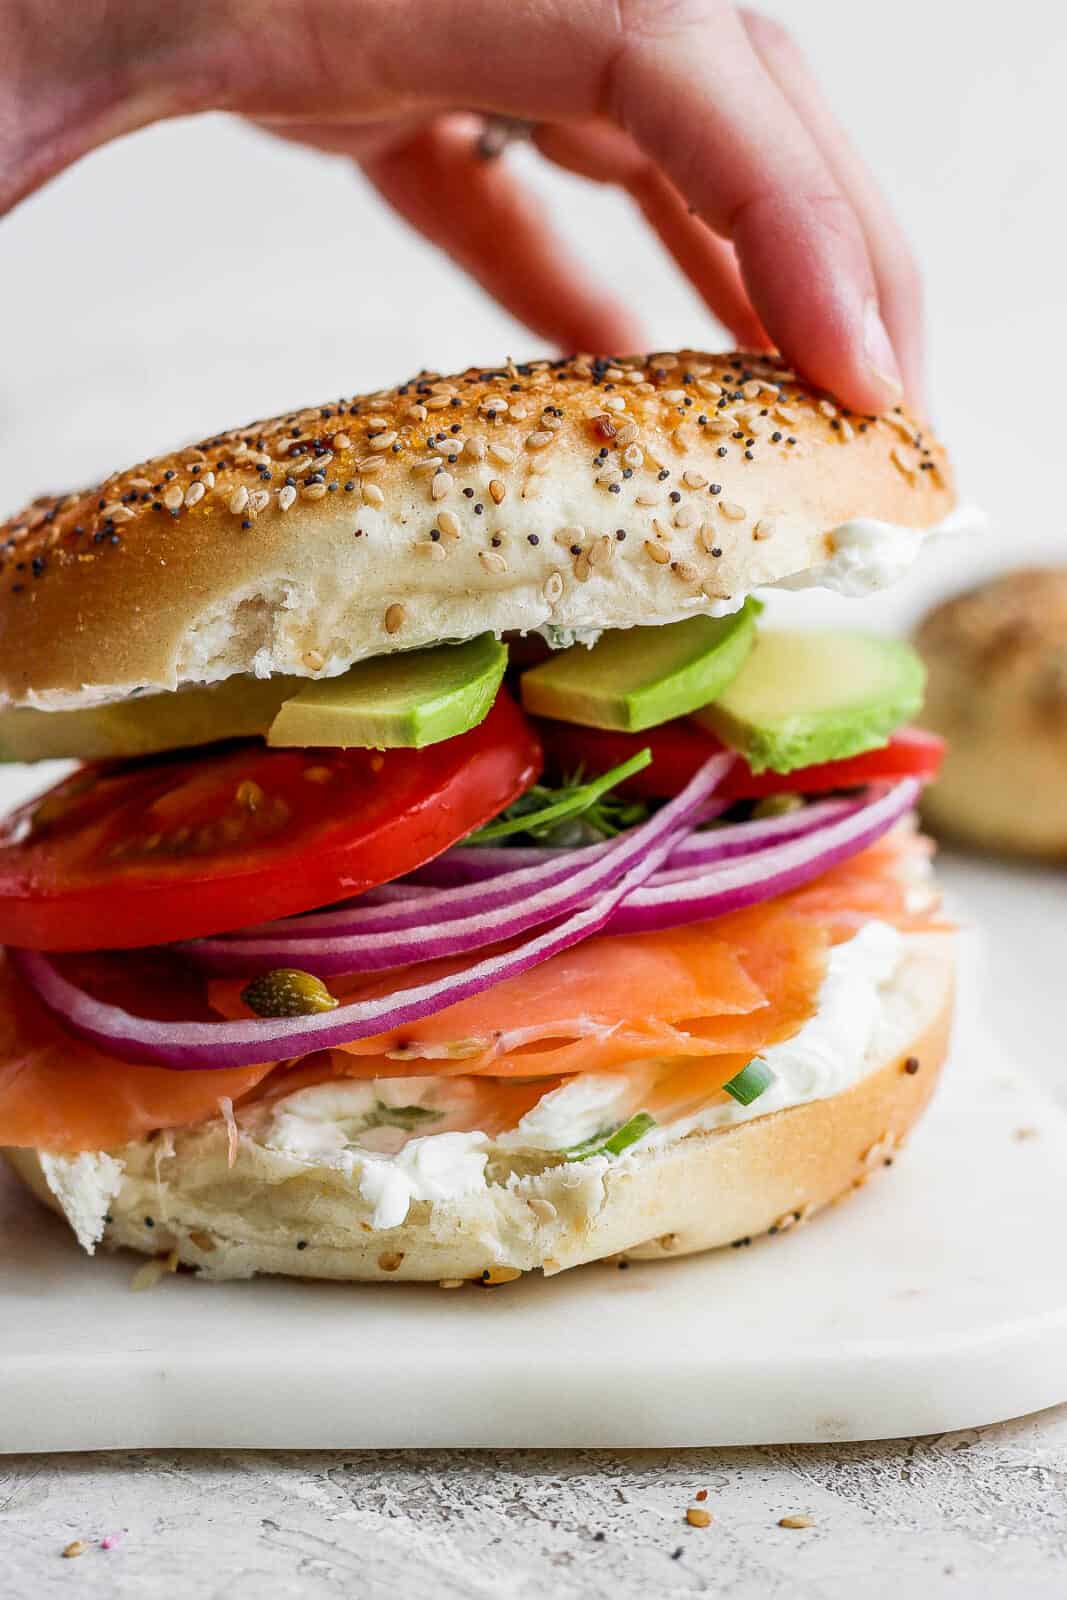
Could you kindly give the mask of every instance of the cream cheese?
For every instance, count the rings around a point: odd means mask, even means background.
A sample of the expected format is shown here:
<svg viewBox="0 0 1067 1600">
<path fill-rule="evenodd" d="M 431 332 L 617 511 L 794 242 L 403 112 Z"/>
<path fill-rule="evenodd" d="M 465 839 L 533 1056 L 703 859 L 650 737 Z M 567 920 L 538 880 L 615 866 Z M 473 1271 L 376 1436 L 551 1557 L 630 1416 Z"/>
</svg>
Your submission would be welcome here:
<svg viewBox="0 0 1067 1600">
<path fill-rule="evenodd" d="M 487 1191 L 486 1167 L 494 1152 L 509 1156 L 559 1153 L 611 1128 L 636 1110 L 634 1080 L 642 1064 L 636 1064 L 629 1074 L 583 1074 L 543 1096 L 510 1131 L 495 1136 L 461 1125 L 469 1116 L 461 1080 L 428 1077 L 358 1082 L 332 1082 L 303 1089 L 272 1104 L 263 1143 L 308 1164 L 334 1166 L 352 1175 L 372 1212 L 371 1225 L 379 1230 L 402 1225 L 413 1201 L 452 1202 Z M 904 936 L 885 922 L 872 921 L 830 954 L 814 1013 L 793 1037 L 761 1052 L 776 1080 L 752 1105 L 716 1101 L 689 1116 L 655 1127 L 622 1158 L 670 1144 L 688 1134 L 724 1127 L 838 1093 L 860 1080 L 880 1059 L 880 1035 L 886 1012 L 884 991 L 898 969 L 904 950 Z M 442 1131 L 412 1133 L 413 1107 L 445 1125 Z"/>
<path fill-rule="evenodd" d="M 499 1147 L 510 1150 L 527 1149 L 550 1152 L 564 1150 L 592 1138 L 626 1114 L 622 1109 L 633 1095 L 627 1074 L 581 1074 L 547 1094 L 521 1118 L 514 1130 L 498 1136 L 495 1142 Z"/>
<path fill-rule="evenodd" d="M 122 1162 L 103 1152 L 82 1152 L 73 1156 L 41 1154 L 40 1161 L 45 1181 L 66 1217 L 80 1244 L 87 1253 L 92 1254 L 103 1235 L 110 1206 L 121 1185 L 124 1169 Z"/>
<path fill-rule="evenodd" d="M 895 975 L 904 952 L 904 939 L 898 930 L 881 921 L 871 921 L 849 941 L 832 949 L 814 1013 L 793 1037 L 761 1052 L 761 1057 L 775 1074 L 775 1082 L 756 1100 L 747 1106 L 732 1100 L 715 1103 L 685 1119 L 651 1130 L 633 1151 L 662 1146 L 689 1133 L 720 1128 L 836 1094 L 858 1082 L 878 1060 L 877 1042 L 885 1009 L 883 991 Z"/>
<path fill-rule="evenodd" d="M 791 590 L 822 588 L 850 597 L 863 597 L 893 585 L 909 571 L 923 549 L 932 539 L 963 533 L 978 533 L 986 527 L 986 517 L 975 506 L 957 507 L 933 528 L 917 529 L 861 517 L 849 520 L 832 530 L 827 537 L 831 553 L 825 562 L 778 580 L 772 587 Z"/>
<path fill-rule="evenodd" d="M 402 1225 L 413 1201 L 455 1201 L 486 1190 L 485 1170 L 490 1142 L 484 1133 L 453 1131 L 412 1139 L 393 1155 L 377 1155 L 367 1152 L 357 1157 L 360 1194 L 374 1209 L 370 1225 L 377 1230 Z"/>
</svg>

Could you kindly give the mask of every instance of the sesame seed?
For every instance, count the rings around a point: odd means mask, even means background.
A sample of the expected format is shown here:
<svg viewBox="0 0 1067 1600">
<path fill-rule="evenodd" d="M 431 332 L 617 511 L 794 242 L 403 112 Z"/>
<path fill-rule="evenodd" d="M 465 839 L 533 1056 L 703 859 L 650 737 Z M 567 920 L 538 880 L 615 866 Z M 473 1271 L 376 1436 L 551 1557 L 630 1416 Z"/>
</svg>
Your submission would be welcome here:
<svg viewBox="0 0 1067 1600">
<path fill-rule="evenodd" d="M 894 429 L 910 444 L 914 444 L 916 440 L 915 428 L 904 417 L 892 414 L 887 414 L 881 420 Z"/>
<path fill-rule="evenodd" d="M 179 485 L 173 485 L 164 492 L 162 497 L 163 503 L 168 510 L 175 511 L 181 508 L 184 500 L 184 492 Z"/>
<path fill-rule="evenodd" d="M 627 468 L 635 469 L 641 466 L 644 460 L 644 453 L 640 445 L 635 443 L 629 445 L 623 450 L 622 459 Z"/>
<path fill-rule="evenodd" d="M 436 501 L 442 499 L 448 495 L 454 486 L 454 480 L 451 474 L 444 470 L 440 470 L 432 477 L 430 486 L 432 499 Z"/>
<path fill-rule="evenodd" d="M 318 650 L 308 649 L 303 654 L 303 663 L 312 673 L 321 671 L 325 663 L 325 658 Z M 257 784 L 249 787 L 258 788 Z M 245 784 L 240 787 L 245 788 Z M 254 809 L 250 805 L 249 809 Z"/>
<path fill-rule="evenodd" d="M 479 438 L 470 437 L 464 441 L 462 453 L 474 460 L 480 461 L 484 458 L 486 451 L 484 441 Z"/>
<path fill-rule="evenodd" d="M 384 495 L 381 488 L 374 484 L 366 484 L 363 488 L 363 497 L 364 501 L 367 505 L 379 508 L 384 505 Z"/>
<path fill-rule="evenodd" d="M 730 520 L 743 520 L 747 514 L 744 508 L 735 502 L 729 501 L 720 501 L 720 509 L 722 514 Z"/>
<path fill-rule="evenodd" d="M 438 468 L 443 466 L 443 457 L 438 454 L 419 459 L 411 465 L 411 472 L 416 475 L 424 475 L 436 472 Z"/>
<path fill-rule="evenodd" d="M 433 541 L 432 535 L 430 540 L 417 543 L 414 550 L 421 556 L 439 562 L 446 559 L 446 549 L 439 541 Z"/>
<path fill-rule="evenodd" d="M 678 508 L 673 517 L 674 527 L 683 528 L 693 525 L 698 519 L 698 513 L 696 507 L 692 505 L 683 505 Z"/>
<path fill-rule="evenodd" d="M 823 416 L 830 419 L 836 418 L 838 414 L 837 409 L 830 401 L 823 399 L 818 402 L 818 409 Z"/>
<path fill-rule="evenodd" d="M 542 430 L 535 430 L 526 436 L 525 443 L 527 448 L 534 451 L 541 450 L 553 442 L 553 433 Z"/>
<path fill-rule="evenodd" d="M 542 588 L 543 597 L 550 604 L 555 604 L 561 598 L 563 591 L 563 579 L 559 571 L 552 571 L 546 580 Z"/>
<path fill-rule="evenodd" d="M 840 418 L 840 431 L 843 442 L 850 442 L 854 437 L 854 430 L 850 422 L 845 418 Z"/>
<path fill-rule="evenodd" d="M 111 512 L 110 517 L 111 522 L 117 524 L 125 523 L 133 520 L 135 515 L 127 506 L 119 505 Z M 197 484 L 191 487 L 197 487 L 201 488 L 201 495 L 196 498 L 201 498 L 204 493 L 202 485 Z"/>
<path fill-rule="evenodd" d="M 498 463 L 504 465 L 512 464 L 516 456 L 515 450 L 510 446 L 497 442 L 493 442 L 488 447 L 488 454 Z"/>
<path fill-rule="evenodd" d="M 395 634 L 403 625 L 406 620 L 406 609 L 401 603 L 393 603 L 387 607 L 384 616 L 385 631 L 389 634 Z"/>
<path fill-rule="evenodd" d="M 753 537 L 757 540 L 762 540 L 768 538 L 773 534 L 775 527 L 775 521 L 771 518 L 761 518 L 756 523 L 753 529 Z"/>
<path fill-rule="evenodd" d="M 683 473 L 682 480 L 687 487 L 694 489 L 700 489 L 707 485 L 708 480 L 706 476 L 699 472 L 690 469 Z"/>
<path fill-rule="evenodd" d="M 205 497 L 206 492 L 202 483 L 198 481 L 194 481 L 187 489 L 184 498 L 184 504 L 188 507 L 194 506 Z"/>
<path fill-rule="evenodd" d="M 301 491 L 304 499 L 309 500 L 318 500 L 324 498 L 328 492 L 326 484 L 321 482 L 307 483 Z"/>
<path fill-rule="evenodd" d="M 679 560 L 675 560 L 671 562 L 671 570 L 679 579 L 689 582 L 695 581 L 697 577 L 697 572 L 690 564 Z"/>
<path fill-rule="evenodd" d="M 760 395 L 763 386 L 759 380 L 750 380 L 742 385 L 742 393 L 746 400 L 753 400 Z"/>
<path fill-rule="evenodd" d="M 651 508 L 659 503 L 657 497 L 644 494 L 639 494 L 635 496 L 635 505 L 644 508 Z"/>
<path fill-rule="evenodd" d="M 270 504 L 270 495 L 268 491 L 262 489 L 250 491 L 248 502 L 249 509 L 255 515 L 264 510 Z"/>
<path fill-rule="evenodd" d="M 804 1529 L 813 1526 L 813 1519 L 805 1515 L 794 1514 L 782 1517 L 778 1522 L 778 1526 L 787 1529 Z"/>
<path fill-rule="evenodd" d="M 610 486 L 614 484 L 620 484 L 622 480 L 622 472 L 617 468 L 610 468 L 596 475 L 595 482 L 601 486 Z"/>
<path fill-rule="evenodd" d="M 663 545 L 652 540 L 645 540 L 644 545 L 645 551 L 654 562 L 661 565 L 667 564 L 670 560 L 669 552 Z"/>
<path fill-rule="evenodd" d="M 508 569 L 506 559 L 494 550 L 481 550 L 479 554 L 479 559 L 484 569 L 488 572 L 496 574 L 506 573 Z"/>
<path fill-rule="evenodd" d="M 892 461 L 905 476 L 911 477 L 915 475 L 916 467 L 915 459 L 899 446 L 894 446 L 890 453 Z"/>
<path fill-rule="evenodd" d="M 695 1527 L 704 1528 L 708 1527 L 712 1521 L 711 1513 L 701 1506 L 696 1506 L 686 1509 L 686 1520 L 688 1524 Z"/>
<path fill-rule="evenodd" d="M 599 566 L 611 558 L 612 542 L 610 535 L 604 534 L 596 539 L 588 553 L 588 561 L 591 566 Z"/>
<path fill-rule="evenodd" d="M 352 442 L 348 434 L 343 432 L 338 432 L 332 437 L 331 444 L 335 450 L 346 450 L 351 448 Z"/>
<path fill-rule="evenodd" d="M 367 441 L 369 448 L 375 452 L 382 452 L 390 449 L 397 439 L 397 434 L 395 430 L 387 430 L 370 436 Z"/>
<path fill-rule="evenodd" d="M 505 499 L 506 489 L 504 483 L 498 479 L 492 479 L 489 485 L 489 493 L 494 503 L 498 505 Z"/>
<path fill-rule="evenodd" d="M 295 502 L 297 495 L 297 491 L 294 485 L 285 485 L 279 489 L 277 498 L 279 507 L 283 512 L 287 511 Z"/>
<path fill-rule="evenodd" d="M 437 514 L 437 524 L 441 534 L 446 538 L 454 541 L 460 539 L 461 529 L 459 521 L 455 514 L 447 510 L 443 510 Z"/>
</svg>

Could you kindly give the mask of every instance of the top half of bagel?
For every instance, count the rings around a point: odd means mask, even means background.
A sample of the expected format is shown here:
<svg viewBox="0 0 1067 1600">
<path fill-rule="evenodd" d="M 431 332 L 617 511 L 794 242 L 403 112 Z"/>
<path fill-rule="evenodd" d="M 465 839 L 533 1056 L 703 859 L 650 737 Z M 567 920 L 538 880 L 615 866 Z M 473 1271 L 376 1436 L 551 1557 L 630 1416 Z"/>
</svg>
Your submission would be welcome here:
<svg viewBox="0 0 1067 1600">
<path fill-rule="evenodd" d="M 921 530 L 939 521 L 954 503 L 951 473 L 944 451 L 915 419 L 900 409 L 879 417 L 857 415 L 811 388 L 772 356 L 683 352 L 611 360 L 582 357 L 469 371 L 447 378 L 426 372 L 397 388 L 310 408 L 215 436 L 113 475 L 89 491 L 38 500 L 0 530 L 0 702 L 58 709 L 246 673 L 335 674 L 362 657 L 492 631 L 624 627 L 731 607 L 743 592 L 804 572 L 832 555 L 833 529 L 860 516 Z"/>
</svg>

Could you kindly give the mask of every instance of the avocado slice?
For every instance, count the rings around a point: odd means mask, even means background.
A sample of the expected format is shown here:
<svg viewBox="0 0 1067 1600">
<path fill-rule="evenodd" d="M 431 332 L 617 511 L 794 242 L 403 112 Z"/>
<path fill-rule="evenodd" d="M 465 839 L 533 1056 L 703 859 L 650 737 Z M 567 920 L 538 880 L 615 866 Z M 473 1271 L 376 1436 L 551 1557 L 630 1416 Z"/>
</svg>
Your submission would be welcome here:
<svg viewBox="0 0 1067 1600">
<path fill-rule="evenodd" d="M 0 761 L 25 762 L 71 757 L 83 760 L 123 759 L 265 733 L 283 701 L 304 683 L 303 679 L 284 675 L 265 679 L 239 675 L 212 685 L 150 695 L 133 695 L 119 701 L 69 711 L 47 712 L 22 707 L 0 713 Z"/>
<path fill-rule="evenodd" d="M 308 683 L 282 705 L 268 731 L 269 745 L 307 747 L 419 748 L 457 736 L 480 723 L 490 710 L 504 674 L 508 651 L 491 633 L 462 642 L 369 659 L 356 664 L 340 677 Z"/>
<path fill-rule="evenodd" d="M 848 632 L 809 633 L 789 630 L 764 630 L 735 679 L 694 719 L 744 755 L 754 771 L 772 770 L 783 773 L 814 764 L 838 760 L 884 744 L 893 730 L 919 712 L 926 677 L 920 658 L 906 643 L 888 637 Z"/>
<path fill-rule="evenodd" d="M 755 620 L 762 606 L 751 597 L 739 611 L 720 619 L 698 615 L 672 624 L 605 631 L 591 650 L 577 644 L 522 674 L 521 699 L 527 712 L 568 722 L 611 730 L 640 731 L 691 712 L 717 697 L 742 667 L 755 639 Z"/>
</svg>

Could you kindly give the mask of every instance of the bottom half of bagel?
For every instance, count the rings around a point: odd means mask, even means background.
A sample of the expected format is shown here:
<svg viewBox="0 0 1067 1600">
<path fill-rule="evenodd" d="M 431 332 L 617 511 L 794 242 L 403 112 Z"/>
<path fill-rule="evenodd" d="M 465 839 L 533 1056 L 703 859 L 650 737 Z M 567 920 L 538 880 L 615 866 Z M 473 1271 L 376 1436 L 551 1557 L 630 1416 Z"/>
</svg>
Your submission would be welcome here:
<svg viewBox="0 0 1067 1600">
<path fill-rule="evenodd" d="M 798 1102 L 762 1111 L 759 1100 L 711 1126 L 700 1115 L 664 1125 L 621 1154 L 569 1160 L 566 1151 L 530 1151 L 485 1140 L 452 1188 L 424 1161 L 421 1188 L 397 1208 L 380 1183 L 367 1183 L 367 1164 L 289 1147 L 275 1137 L 277 1114 L 223 1115 L 104 1152 L 57 1156 L 22 1148 L 3 1152 L 18 1175 L 49 1205 L 65 1214 L 84 1246 L 124 1247 L 191 1266 L 212 1279 L 245 1278 L 261 1273 L 345 1280 L 504 1280 L 535 1269 L 548 1274 L 609 1257 L 664 1259 L 786 1230 L 860 1185 L 891 1160 L 930 1099 L 946 1050 L 952 1010 L 954 941 L 947 931 L 903 935 L 897 960 L 877 990 L 877 1017 L 869 1022 L 846 1082 L 809 1082 Z"/>
</svg>

